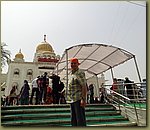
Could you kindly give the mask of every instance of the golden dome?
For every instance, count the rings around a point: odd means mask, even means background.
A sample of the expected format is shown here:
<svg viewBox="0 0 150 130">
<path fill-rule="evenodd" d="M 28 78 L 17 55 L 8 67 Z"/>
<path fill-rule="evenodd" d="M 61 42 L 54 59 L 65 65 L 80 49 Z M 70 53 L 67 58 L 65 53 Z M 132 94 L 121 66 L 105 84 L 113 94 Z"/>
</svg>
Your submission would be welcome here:
<svg viewBox="0 0 150 130">
<path fill-rule="evenodd" d="M 54 52 L 52 47 L 49 43 L 45 42 L 42 42 L 37 46 L 36 51 L 37 53 L 48 52 Z"/>
<path fill-rule="evenodd" d="M 24 56 L 21 52 L 21 48 L 19 52 L 19 54 L 18 52 L 15 56 L 15 58 L 23 59 L 24 57 Z"/>
<path fill-rule="evenodd" d="M 46 52 L 53 53 L 54 52 L 52 46 L 47 42 L 46 41 L 46 35 L 44 35 L 44 42 L 42 42 L 38 45 L 36 49 L 36 53 L 41 53 Z"/>
</svg>

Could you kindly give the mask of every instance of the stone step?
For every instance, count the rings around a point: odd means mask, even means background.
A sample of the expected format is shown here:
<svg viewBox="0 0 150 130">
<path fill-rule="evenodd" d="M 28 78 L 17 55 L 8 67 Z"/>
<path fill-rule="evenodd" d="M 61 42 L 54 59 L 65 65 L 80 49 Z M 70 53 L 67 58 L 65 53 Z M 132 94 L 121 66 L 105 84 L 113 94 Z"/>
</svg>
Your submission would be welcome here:
<svg viewBox="0 0 150 130">
<path fill-rule="evenodd" d="M 13 120 L 28 119 L 37 119 L 42 118 L 40 119 L 47 118 L 63 118 L 70 117 L 70 112 L 65 112 L 61 113 L 33 113 L 29 114 L 23 113 L 25 114 L 17 114 L 7 115 L 1 116 L 1 120 L 3 121 L 8 120 Z M 109 116 L 116 115 L 120 115 L 120 111 L 101 111 L 103 112 L 99 111 L 93 111 L 89 112 L 86 112 L 86 116 Z"/>
<path fill-rule="evenodd" d="M 22 120 L 6 121 L 6 122 L 4 121 L 0 124 L 3 126 L 57 126 L 62 124 L 66 125 L 64 124 L 70 124 L 70 118 L 54 118 L 52 119 L 45 119 L 31 120 L 33 119 L 29 120 Z M 92 124 L 94 121 L 94 123 L 97 122 L 111 122 L 115 123 L 115 121 L 128 121 L 127 119 L 121 116 L 116 116 L 108 117 L 104 116 L 100 118 L 96 116 L 97 117 L 93 116 L 95 117 L 86 117 L 87 125 L 88 123 Z"/>
<path fill-rule="evenodd" d="M 68 104 L 53 104 L 49 105 L 32 105 L 16 106 L 12 106 L 2 107 L 1 110 L 1 125 L 5 127 L 8 126 L 15 126 L 13 127 L 20 126 L 40 126 L 38 127 L 47 126 L 70 126 L 70 105 Z M 112 126 L 116 124 L 116 126 L 118 126 L 120 121 L 120 124 L 125 126 L 126 125 L 131 123 L 131 127 L 132 125 L 136 125 L 132 122 L 131 122 L 126 118 L 121 115 L 119 110 L 116 110 L 112 105 L 108 104 L 88 104 L 85 109 L 86 111 L 86 116 L 87 126 Z"/>
</svg>

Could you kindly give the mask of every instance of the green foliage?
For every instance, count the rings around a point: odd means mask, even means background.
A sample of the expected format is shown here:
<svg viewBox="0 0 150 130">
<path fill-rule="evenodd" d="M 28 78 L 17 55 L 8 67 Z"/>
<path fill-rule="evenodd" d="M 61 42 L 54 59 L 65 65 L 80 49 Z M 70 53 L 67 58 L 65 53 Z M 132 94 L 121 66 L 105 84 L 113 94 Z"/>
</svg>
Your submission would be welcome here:
<svg viewBox="0 0 150 130">
<path fill-rule="evenodd" d="M 7 47 L 6 43 L 2 42 L 1 45 L 1 68 L 5 66 L 8 62 L 10 60 L 11 54 L 9 50 L 5 49 L 6 45 Z"/>
</svg>

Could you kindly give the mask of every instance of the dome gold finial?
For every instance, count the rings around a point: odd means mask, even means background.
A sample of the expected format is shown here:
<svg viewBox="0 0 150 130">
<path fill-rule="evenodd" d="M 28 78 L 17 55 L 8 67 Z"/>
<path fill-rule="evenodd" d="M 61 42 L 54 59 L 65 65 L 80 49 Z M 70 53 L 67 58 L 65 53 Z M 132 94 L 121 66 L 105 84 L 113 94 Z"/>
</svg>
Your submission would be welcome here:
<svg viewBox="0 0 150 130">
<path fill-rule="evenodd" d="M 38 45 L 36 49 L 36 53 L 46 53 L 44 52 L 49 53 L 54 53 L 54 51 L 52 47 L 46 40 L 46 35 L 44 35 L 44 42 L 42 42 Z"/>
<path fill-rule="evenodd" d="M 19 53 L 18 52 L 15 56 L 15 58 L 23 59 L 24 57 L 25 56 L 21 53 L 21 49 L 20 48 Z"/>
<path fill-rule="evenodd" d="M 46 42 L 46 35 L 44 35 L 44 42 Z"/>
</svg>

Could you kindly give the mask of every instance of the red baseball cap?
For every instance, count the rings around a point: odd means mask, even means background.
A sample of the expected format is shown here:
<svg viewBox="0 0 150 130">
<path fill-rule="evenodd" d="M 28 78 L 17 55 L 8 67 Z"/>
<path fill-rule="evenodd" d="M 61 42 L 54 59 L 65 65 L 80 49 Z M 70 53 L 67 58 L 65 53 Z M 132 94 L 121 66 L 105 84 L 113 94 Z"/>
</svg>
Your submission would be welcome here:
<svg viewBox="0 0 150 130">
<path fill-rule="evenodd" d="M 73 58 L 69 60 L 71 61 L 69 62 L 74 63 L 78 63 L 79 66 L 80 64 L 77 58 Z"/>
</svg>

